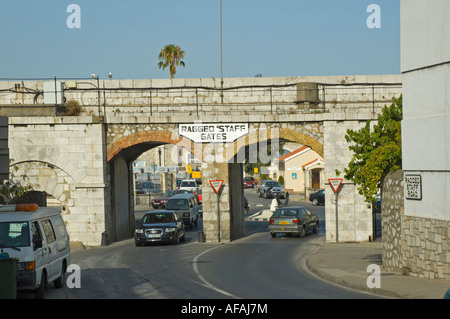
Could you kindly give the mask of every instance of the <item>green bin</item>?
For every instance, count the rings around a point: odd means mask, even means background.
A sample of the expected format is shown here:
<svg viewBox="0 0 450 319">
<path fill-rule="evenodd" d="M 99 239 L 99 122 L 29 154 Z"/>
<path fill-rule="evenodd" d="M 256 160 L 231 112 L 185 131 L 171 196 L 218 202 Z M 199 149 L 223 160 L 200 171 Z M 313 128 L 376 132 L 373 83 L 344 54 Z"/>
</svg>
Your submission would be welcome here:
<svg viewBox="0 0 450 319">
<path fill-rule="evenodd" d="M 0 299 L 16 299 L 17 297 L 17 259 L 13 258 L 0 258 Z"/>
</svg>

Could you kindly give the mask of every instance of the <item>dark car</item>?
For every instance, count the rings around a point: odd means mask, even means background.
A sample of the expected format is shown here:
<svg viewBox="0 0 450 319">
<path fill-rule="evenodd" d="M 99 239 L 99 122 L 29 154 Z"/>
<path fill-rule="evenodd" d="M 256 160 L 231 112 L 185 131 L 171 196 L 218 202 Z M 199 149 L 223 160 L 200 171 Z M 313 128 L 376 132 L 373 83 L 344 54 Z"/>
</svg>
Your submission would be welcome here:
<svg viewBox="0 0 450 319">
<path fill-rule="evenodd" d="M 286 207 L 280 208 L 275 211 L 271 217 L 269 221 L 269 228 L 271 236 L 275 238 L 278 233 L 283 233 L 287 234 L 296 235 L 300 237 L 305 237 L 307 231 L 313 231 L 316 235 L 319 230 L 319 221 L 318 216 L 311 212 L 305 207 L 297 206 L 299 207 Z"/>
<path fill-rule="evenodd" d="M 135 245 L 138 246 L 158 242 L 167 242 L 177 244 L 181 241 L 185 241 L 185 226 L 181 218 L 180 219 L 174 211 L 152 211 L 145 214 L 141 220 L 137 223 L 135 233 Z"/>
<path fill-rule="evenodd" d="M 155 198 L 151 200 L 151 206 L 155 209 L 164 208 L 169 198 L 177 194 L 190 193 L 190 191 L 184 190 L 169 190 L 161 195 L 160 197 Z"/>
<path fill-rule="evenodd" d="M 251 176 L 248 176 L 243 178 L 243 187 L 246 188 L 254 188 L 254 186 L 256 182 L 255 178 Z"/>
<path fill-rule="evenodd" d="M 325 190 L 318 190 L 320 191 L 310 194 L 309 200 L 316 206 L 320 204 L 324 204 L 325 202 Z"/>
</svg>

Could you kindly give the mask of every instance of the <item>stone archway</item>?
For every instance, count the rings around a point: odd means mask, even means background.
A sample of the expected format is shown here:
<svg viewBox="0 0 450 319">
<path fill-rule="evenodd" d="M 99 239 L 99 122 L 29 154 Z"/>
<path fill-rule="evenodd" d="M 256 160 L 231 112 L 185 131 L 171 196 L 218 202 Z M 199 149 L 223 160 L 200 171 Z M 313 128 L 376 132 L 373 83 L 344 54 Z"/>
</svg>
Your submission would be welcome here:
<svg viewBox="0 0 450 319">
<path fill-rule="evenodd" d="M 145 143 L 150 143 L 171 144 L 179 146 L 184 148 L 193 153 L 194 147 L 194 143 L 188 139 L 182 137 L 176 134 L 172 134 L 171 132 L 161 131 L 143 131 L 132 134 L 126 136 L 114 142 L 108 146 L 107 153 L 107 162 L 109 162 L 117 156 L 121 152 L 134 146 Z"/>
<path fill-rule="evenodd" d="M 15 166 L 17 169 L 14 174 L 16 178 L 14 178 L 23 185 L 32 185 L 33 190 L 46 192 L 46 193 L 51 195 L 60 202 L 61 201 L 63 213 L 70 214 L 70 208 L 74 206 L 74 200 L 72 196 L 72 191 L 71 187 L 74 183 L 74 179 L 63 169 L 53 164 L 42 161 L 34 161 L 30 160 L 28 161 L 22 161 L 14 163 L 10 166 Z"/>
</svg>

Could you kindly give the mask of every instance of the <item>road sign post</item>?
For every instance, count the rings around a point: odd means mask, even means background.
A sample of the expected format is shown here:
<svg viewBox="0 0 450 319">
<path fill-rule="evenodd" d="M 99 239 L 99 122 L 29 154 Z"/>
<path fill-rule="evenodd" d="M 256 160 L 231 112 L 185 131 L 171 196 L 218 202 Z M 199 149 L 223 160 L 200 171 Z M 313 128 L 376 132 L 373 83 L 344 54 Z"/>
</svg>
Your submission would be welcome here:
<svg viewBox="0 0 450 319">
<path fill-rule="evenodd" d="M 218 242 L 220 242 L 220 196 L 223 186 L 224 180 L 209 180 L 209 182 L 213 189 L 217 195 L 217 227 L 218 231 L 217 234 Z"/>
<path fill-rule="evenodd" d="M 339 238 L 338 231 L 339 230 L 338 225 L 338 192 L 342 183 L 343 179 L 339 178 L 331 178 L 333 179 L 328 179 L 329 183 L 335 194 L 335 212 L 336 232 L 336 242 L 339 242 Z"/>
</svg>

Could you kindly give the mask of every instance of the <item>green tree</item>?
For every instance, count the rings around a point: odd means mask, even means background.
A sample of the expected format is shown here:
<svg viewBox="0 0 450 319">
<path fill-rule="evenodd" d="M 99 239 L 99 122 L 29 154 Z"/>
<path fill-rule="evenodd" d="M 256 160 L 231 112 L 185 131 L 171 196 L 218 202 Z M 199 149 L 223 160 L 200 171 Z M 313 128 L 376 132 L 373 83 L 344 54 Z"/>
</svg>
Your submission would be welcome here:
<svg viewBox="0 0 450 319">
<path fill-rule="evenodd" d="M 375 197 L 381 188 L 384 177 L 389 173 L 401 169 L 402 163 L 401 136 L 402 104 L 402 95 L 398 98 L 392 98 L 393 102 L 389 107 L 385 106 L 382 110 L 382 113 L 378 115 L 378 121 L 371 130 L 371 123 L 368 119 L 365 126 L 358 131 L 348 130 L 345 137 L 347 142 L 353 143 L 348 147 L 354 154 L 347 168 L 345 168 L 345 178 L 354 182 L 358 185 L 358 190 L 360 194 L 365 196 L 366 202 L 373 202 L 377 201 Z"/>
<path fill-rule="evenodd" d="M 176 67 L 180 65 L 185 67 L 185 63 L 181 60 L 184 59 L 185 53 L 180 47 L 173 44 L 171 44 L 164 47 L 159 54 L 158 59 L 161 61 L 157 64 L 159 68 L 164 70 L 165 68 L 169 67 L 170 74 L 172 80 L 176 72 Z"/>
<path fill-rule="evenodd" d="M 10 175 L 10 179 L 0 182 L 0 203 L 7 204 L 13 200 L 13 199 L 21 197 L 27 193 L 27 192 L 32 190 L 31 185 L 23 186 L 15 178 L 14 172 L 18 172 L 18 166 L 12 166 L 13 171 L 11 171 Z M 10 159 L 10 163 L 14 162 L 14 160 Z"/>
</svg>

